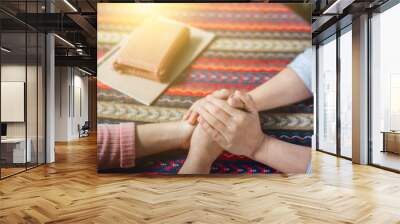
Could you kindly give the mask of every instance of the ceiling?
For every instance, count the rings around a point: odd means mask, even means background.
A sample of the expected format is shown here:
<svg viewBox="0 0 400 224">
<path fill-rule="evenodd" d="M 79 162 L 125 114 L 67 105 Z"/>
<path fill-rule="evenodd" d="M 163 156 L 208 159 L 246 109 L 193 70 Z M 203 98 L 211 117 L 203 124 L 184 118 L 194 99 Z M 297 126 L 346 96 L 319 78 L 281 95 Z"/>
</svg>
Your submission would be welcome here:
<svg viewBox="0 0 400 224">
<path fill-rule="evenodd" d="M 54 32 L 57 36 L 55 40 L 56 65 L 71 65 L 80 67 L 89 71 L 94 75 L 96 72 L 96 10 L 97 0 L 47 0 L 47 6 L 45 0 L 0 0 L 0 22 L 2 33 L 2 45 L 13 51 L 7 54 L 8 60 L 20 61 L 27 55 L 25 49 L 25 31 L 38 33 L 49 32 Z M 27 46 L 28 58 L 33 58 L 37 49 L 33 43 L 29 43 L 34 36 L 27 33 L 28 48 Z"/>
<path fill-rule="evenodd" d="M 25 30 L 44 32 L 55 32 L 60 38 L 55 38 L 56 65 L 71 65 L 83 67 L 94 73 L 96 72 L 96 31 L 97 25 L 96 6 L 98 2 L 138 2 L 140 1 L 126 0 L 122 1 L 104 0 L 47 0 L 47 6 L 44 0 L 0 0 L 0 25 L 3 33 L 2 42 L 3 45 L 14 50 L 9 56 L 21 57 L 26 54 L 25 49 Z M 252 2 L 269 2 L 312 3 L 313 39 L 323 34 L 340 19 L 348 14 L 355 14 L 359 11 L 363 11 L 367 8 L 382 4 L 388 0 L 277 0 L 255 0 Z M 35 52 L 36 47 L 34 43 L 30 43 L 33 36 L 28 35 L 28 55 Z M 326 14 L 328 8 L 333 11 Z M 150 2 L 146 0 L 139 2 Z M 341 12 L 338 15 L 335 11 Z"/>
<path fill-rule="evenodd" d="M 357 17 L 361 14 L 371 12 L 378 8 L 390 0 L 331 0 L 327 1 L 321 0 L 317 0 L 315 6 L 313 13 L 312 30 L 313 44 L 317 44 L 328 38 L 337 32 L 337 30 L 340 30 L 351 24 L 354 17 Z"/>
</svg>

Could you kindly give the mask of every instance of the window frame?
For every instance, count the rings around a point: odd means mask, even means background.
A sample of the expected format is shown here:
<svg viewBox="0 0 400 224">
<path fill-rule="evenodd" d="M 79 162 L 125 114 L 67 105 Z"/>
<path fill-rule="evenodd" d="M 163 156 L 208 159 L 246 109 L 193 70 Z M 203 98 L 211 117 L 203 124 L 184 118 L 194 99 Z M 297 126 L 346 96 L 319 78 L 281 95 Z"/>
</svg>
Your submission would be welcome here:
<svg viewBox="0 0 400 224">
<path fill-rule="evenodd" d="M 341 101 L 340 92 L 341 71 L 340 62 L 340 40 L 341 36 L 348 32 L 352 31 L 351 27 L 352 23 L 351 22 L 338 29 L 334 33 L 324 39 L 319 41 L 316 45 L 316 90 L 315 99 L 316 105 L 316 123 L 317 127 L 316 128 L 316 150 L 324 153 L 346 159 L 347 160 L 352 160 L 352 158 L 342 155 L 341 150 L 341 129 L 340 106 Z M 320 75 L 319 74 L 319 66 L 320 68 L 319 59 L 320 55 L 319 54 L 319 49 L 321 44 L 326 44 L 331 41 L 336 41 L 336 58 L 335 62 L 336 66 L 336 149 L 335 153 L 330 152 L 320 148 L 319 137 L 319 133 L 320 131 L 318 114 L 319 114 L 319 79 Z M 344 20 L 348 20 L 350 18 L 345 16 Z"/>
</svg>

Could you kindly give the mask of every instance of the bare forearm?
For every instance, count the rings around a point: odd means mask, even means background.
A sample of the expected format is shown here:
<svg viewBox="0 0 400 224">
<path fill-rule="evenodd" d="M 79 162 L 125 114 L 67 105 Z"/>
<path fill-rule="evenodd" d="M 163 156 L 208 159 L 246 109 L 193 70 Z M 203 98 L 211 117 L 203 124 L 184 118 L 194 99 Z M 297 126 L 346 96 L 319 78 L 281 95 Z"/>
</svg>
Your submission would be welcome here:
<svg viewBox="0 0 400 224">
<path fill-rule="evenodd" d="M 175 149 L 182 147 L 185 140 L 189 135 L 194 127 L 190 125 L 186 122 L 181 121 L 179 122 L 175 122 L 157 123 L 151 124 L 137 125 L 136 130 L 136 157 L 142 157 L 147 156 L 158 153 L 168 150 Z"/>
<path fill-rule="evenodd" d="M 286 68 L 270 80 L 251 91 L 249 93 L 257 106 L 258 111 L 268 110 L 271 109 L 287 105 L 304 100 L 312 96 L 312 95 L 302 81 L 292 69 Z"/>
<path fill-rule="evenodd" d="M 251 157 L 255 160 L 259 162 L 267 165 L 283 173 L 292 174 L 305 173 L 311 159 L 311 148 L 293 144 L 282 141 L 278 139 L 267 136 L 260 147 Z"/>
</svg>

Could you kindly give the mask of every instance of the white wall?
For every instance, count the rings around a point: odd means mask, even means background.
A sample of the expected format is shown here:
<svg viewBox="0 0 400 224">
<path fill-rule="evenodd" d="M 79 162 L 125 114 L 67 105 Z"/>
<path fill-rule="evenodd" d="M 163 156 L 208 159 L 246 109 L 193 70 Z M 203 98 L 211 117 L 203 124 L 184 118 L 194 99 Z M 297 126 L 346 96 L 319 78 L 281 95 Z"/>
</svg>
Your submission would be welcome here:
<svg viewBox="0 0 400 224">
<path fill-rule="evenodd" d="M 6 81 L 4 82 L 11 81 L 26 82 L 25 78 L 26 72 L 25 68 L 26 69 L 25 65 L 13 65 L 9 64 L 11 65 L 2 65 L 1 68 L 1 81 Z M 7 136 L 10 137 L 25 137 L 25 122 L 7 122 Z M 31 66 L 26 67 L 29 75 L 32 71 L 37 69 Z M 28 117 L 28 121 L 34 120 L 30 118 L 32 117 Z M 2 108 L 2 110 L 7 110 L 7 108 Z M 27 94 L 29 98 L 29 91 Z M 30 124 L 29 127 L 31 126 Z"/>
<path fill-rule="evenodd" d="M 55 141 L 68 141 L 69 124 L 68 123 L 69 111 L 68 113 L 69 107 L 69 102 L 68 104 L 69 99 L 68 92 L 69 92 L 68 87 L 69 89 L 70 78 L 68 74 L 69 69 L 66 67 L 56 67 L 55 70 Z"/>
<path fill-rule="evenodd" d="M 2 65 L 1 68 L 1 80 L 4 81 L 18 81 L 25 82 L 25 64 L 24 66 L 16 65 Z M 7 123 L 7 137 L 25 137 L 25 123 L 23 122 L 14 122 L 10 123 Z M 2 108 L 0 109 L 4 110 L 7 108 Z"/>
<path fill-rule="evenodd" d="M 45 132 L 44 127 L 45 123 L 44 116 L 44 101 L 45 97 L 44 94 L 45 90 L 43 89 L 44 85 L 44 75 L 42 72 L 41 67 L 20 65 L 21 64 L 3 64 L 1 67 L 1 78 L 2 82 L 24 82 L 26 85 L 26 108 L 24 104 L 19 110 L 23 115 L 26 111 L 26 120 L 21 122 L 7 122 L 7 137 L 12 138 L 24 138 L 25 134 L 29 140 L 32 153 L 32 161 L 35 162 L 37 157 L 40 163 L 44 163 L 44 159 L 45 141 L 44 136 Z M 16 110 L 16 108 L 2 107 L 1 110 L 13 113 L 13 111 L 6 111 L 9 110 Z M 22 95 L 24 94 L 24 90 L 20 90 Z M 2 98 L 8 96 L 2 94 Z"/>
<path fill-rule="evenodd" d="M 75 75 L 74 80 L 74 96 L 75 104 L 74 108 L 75 112 L 74 115 L 75 115 L 73 120 L 72 118 L 72 135 L 76 137 L 78 137 L 78 130 L 77 128 L 78 124 L 83 125 L 85 121 L 88 121 L 88 78 L 79 75 Z M 80 101 L 80 106 L 79 103 L 79 99 Z M 80 91 L 80 93 L 77 92 Z M 81 106 L 81 108 L 78 107 Z M 78 110 L 81 109 L 81 111 Z"/>
<path fill-rule="evenodd" d="M 55 139 L 57 141 L 67 141 L 79 138 L 78 125 L 83 125 L 88 119 L 88 78 L 81 75 L 84 75 L 77 69 L 69 67 L 56 67 L 56 78 L 55 109 L 56 128 Z M 81 105 L 81 112 L 80 114 L 79 105 Z"/>
</svg>

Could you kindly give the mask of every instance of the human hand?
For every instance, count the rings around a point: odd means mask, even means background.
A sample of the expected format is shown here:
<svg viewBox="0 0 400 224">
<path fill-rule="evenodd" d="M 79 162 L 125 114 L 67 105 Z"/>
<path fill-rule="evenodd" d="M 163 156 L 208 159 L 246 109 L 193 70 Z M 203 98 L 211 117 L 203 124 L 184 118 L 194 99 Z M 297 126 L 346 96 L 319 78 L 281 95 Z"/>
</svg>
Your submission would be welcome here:
<svg viewBox="0 0 400 224">
<path fill-rule="evenodd" d="M 207 133 L 199 126 L 196 127 L 191 138 L 190 149 L 186 159 L 183 165 L 179 171 L 179 174 L 206 174 L 210 172 L 212 164 L 222 152 L 223 150 L 213 139 L 209 137 Z"/>
<path fill-rule="evenodd" d="M 199 107 L 206 101 L 205 97 L 204 97 L 193 103 L 193 104 L 185 114 L 183 117 L 183 119 L 192 125 L 194 125 L 197 123 L 197 119 L 199 115 L 198 110 Z M 211 95 L 219 99 L 226 100 L 232 93 L 232 91 L 227 89 L 223 89 L 215 91 L 214 92 L 209 95 Z"/>
<path fill-rule="evenodd" d="M 219 99 L 211 95 L 206 97 L 206 101 L 199 106 L 198 111 L 200 115 L 199 120 L 200 125 L 208 135 L 224 149 L 234 154 L 247 156 L 251 158 L 256 150 L 257 150 L 264 141 L 265 137 L 263 131 L 262 133 L 258 112 L 255 104 L 251 97 L 246 93 L 235 91 L 233 98 L 239 99 L 243 102 L 245 111 L 233 108 L 224 100 Z"/>
</svg>

